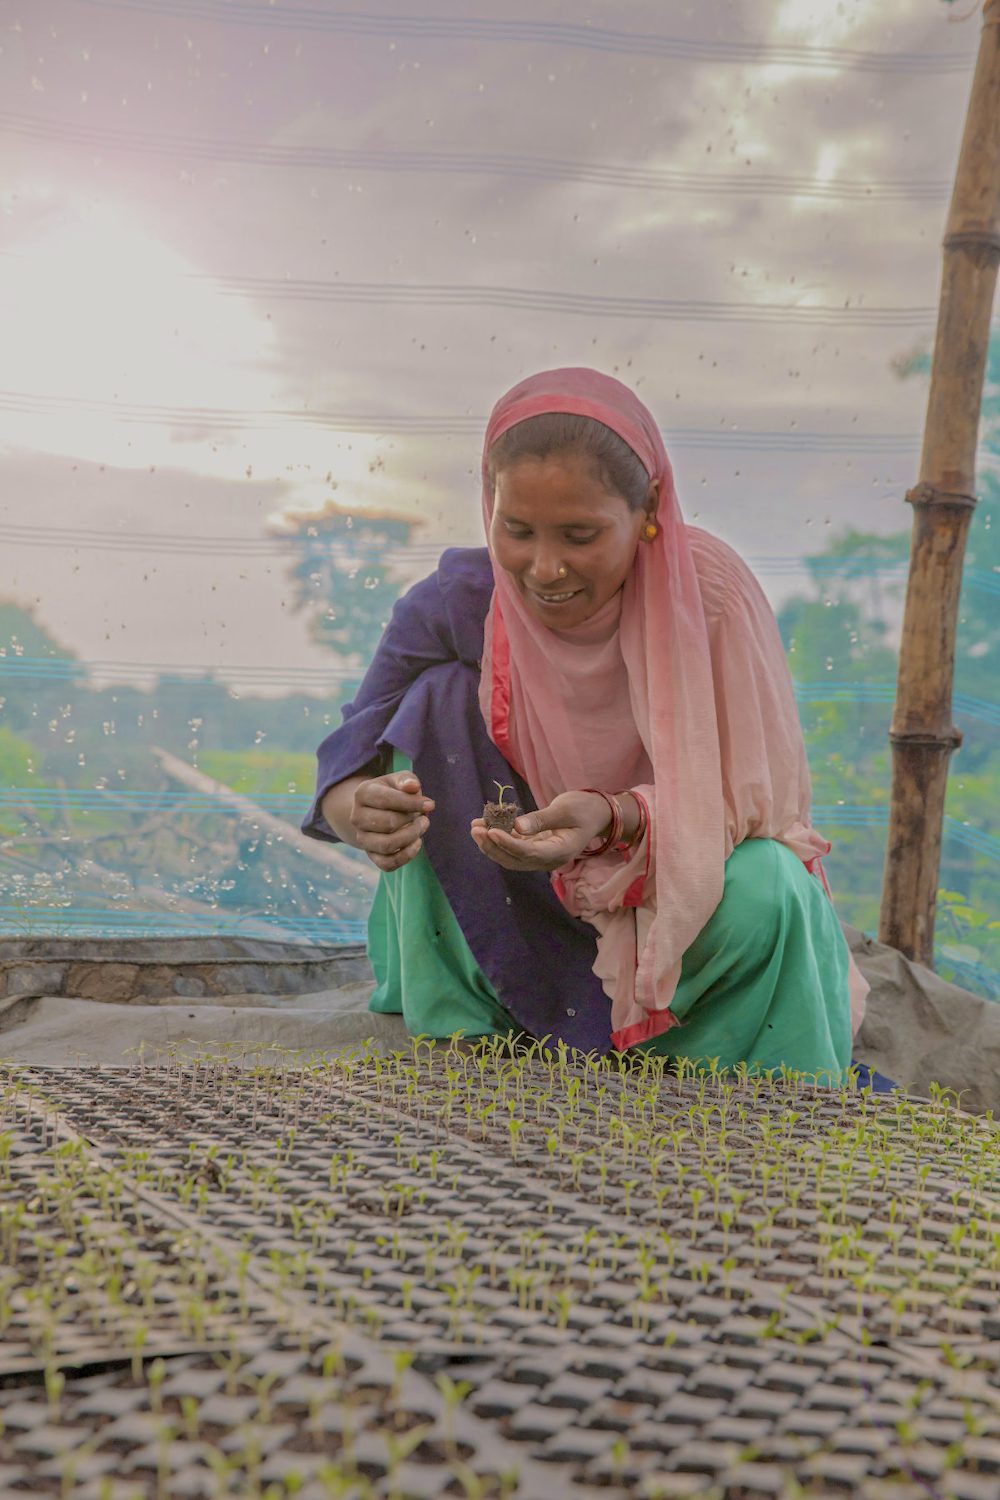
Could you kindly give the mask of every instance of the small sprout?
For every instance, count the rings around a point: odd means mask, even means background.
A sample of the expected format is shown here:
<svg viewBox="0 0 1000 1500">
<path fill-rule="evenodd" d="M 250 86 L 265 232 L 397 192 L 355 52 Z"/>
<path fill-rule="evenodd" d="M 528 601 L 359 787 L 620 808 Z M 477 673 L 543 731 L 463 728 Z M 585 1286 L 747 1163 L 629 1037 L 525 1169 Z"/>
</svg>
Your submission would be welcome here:
<svg viewBox="0 0 1000 1500">
<path fill-rule="evenodd" d="M 394 1353 L 392 1359 L 394 1374 L 393 1391 L 394 1395 L 398 1399 L 405 1373 L 413 1364 L 416 1357 L 416 1351 L 411 1349 L 401 1349 Z"/>
<path fill-rule="evenodd" d="M 631 1454 L 631 1450 L 627 1440 L 623 1435 L 618 1435 L 611 1447 L 612 1472 L 616 1481 L 621 1481 L 624 1468 Z"/>
<path fill-rule="evenodd" d="M 65 1388 L 66 1380 L 64 1373 L 60 1370 L 55 1368 L 48 1368 L 45 1373 L 45 1388 L 48 1401 L 50 1416 L 54 1419 L 58 1418 L 63 1393 Z"/>
<path fill-rule="evenodd" d="M 466 1464 L 456 1461 L 453 1465 L 453 1471 L 462 1486 L 466 1500 L 482 1500 L 489 1494 L 489 1486 L 487 1481 L 479 1477 L 472 1468 Z"/>
<path fill-rule="evenodd" d="M 180 1399 L 180 1404 L 183 1427 L 187 1440 L 193 1442 L 197 1440 L 199 1429 L 199 1402 L 196 1396 L 190 1395 L 183 1395 Z"/>
<path fill-rule="evenodd" d="M 150 1392 L 150 1403 L 152 1411 L 158 1415 L 162 1408 L 161 1387 L 167 1372 L 166 1362 L 161 1358 L 157 1358 L 150 1366 L 148 1372 L 148 1384 Z"/>
<path fill-rule="evenodd" d="M 507 790 L 513 791 L 514 787 L 509 787 L 494 781 L 499 791 L 499 800 L 495 802 L 489 802 L 484 805 L 483 814 L 483 821 L 487 828 L 499 828 L 508 833 L 514 833 L 514 821 L 521 813 L 521 807 L 516 803 L 505 804 L 503 800 L 503 793 Z"/>
</svg>

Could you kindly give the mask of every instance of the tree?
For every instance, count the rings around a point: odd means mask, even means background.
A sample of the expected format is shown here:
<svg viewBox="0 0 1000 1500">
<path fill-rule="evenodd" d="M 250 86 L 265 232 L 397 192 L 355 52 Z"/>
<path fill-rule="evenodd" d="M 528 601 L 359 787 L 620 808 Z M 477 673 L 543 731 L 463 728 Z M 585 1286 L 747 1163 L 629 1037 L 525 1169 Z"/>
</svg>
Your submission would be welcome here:
<svg viewBox="0 0 1000 1500">
<path fill-rule="evenodd" d="M 340 656 L 346 665 L 359 669 L 359 676 L 368 665 L 384 629 L 399 589 L 393 587 L 397 571 L 386 557 L 391 550 L 405 551 L 416 523 L 408 518 L 387 514 L 354 515 L 330 501 L 322 512 L 283 516 L 284 533 L 290 528 L 300 553 L 290 572 L 297 612 L 309 611 L 309 633 L 314 641 Z"/>
</svg>

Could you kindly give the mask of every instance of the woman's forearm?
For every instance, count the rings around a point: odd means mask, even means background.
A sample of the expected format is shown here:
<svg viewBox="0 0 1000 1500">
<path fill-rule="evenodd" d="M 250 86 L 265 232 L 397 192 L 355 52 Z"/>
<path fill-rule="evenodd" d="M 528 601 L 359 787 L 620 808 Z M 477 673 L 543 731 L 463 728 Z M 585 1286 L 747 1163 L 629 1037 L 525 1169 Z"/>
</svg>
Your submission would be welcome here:
<svg viewBox="0 0 1000 1500">
<path fill-rule="evenodd" d="M 357 833 L 350 822 L 350 816 L 353 806 L 355 790 L 362 783 L 370 778 L 363 775 L 355 775 L 331 787 L 324 795 L 321 802 L 321 812 L 326 821 L 341 840 L 355 848 L 359 847 Z"/>
</svg>

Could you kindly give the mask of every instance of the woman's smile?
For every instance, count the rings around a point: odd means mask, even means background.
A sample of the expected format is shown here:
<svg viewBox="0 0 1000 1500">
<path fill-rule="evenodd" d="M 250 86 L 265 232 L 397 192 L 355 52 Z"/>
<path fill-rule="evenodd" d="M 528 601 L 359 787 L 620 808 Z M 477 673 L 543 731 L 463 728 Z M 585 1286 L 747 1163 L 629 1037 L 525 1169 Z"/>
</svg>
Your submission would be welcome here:
<svg viewBox="0 0 1000 1500">
<path fill-rule="evenodd" d="M 547 611 L 557 610 L 564 607 L 579 596 L 582 590 L 578 589 L 563 592 L 559 594 L 529 589 L 529 593 L 533 600 Z"/>
</svg>

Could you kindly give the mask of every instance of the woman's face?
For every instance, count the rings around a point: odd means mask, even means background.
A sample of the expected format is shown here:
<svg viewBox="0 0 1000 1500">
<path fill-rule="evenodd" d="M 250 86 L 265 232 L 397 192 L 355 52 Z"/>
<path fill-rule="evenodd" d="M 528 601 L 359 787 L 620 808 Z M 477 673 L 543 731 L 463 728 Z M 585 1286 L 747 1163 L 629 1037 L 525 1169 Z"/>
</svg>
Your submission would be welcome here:
<svg viewBox="0 0 1000 1500">
<path fill-rule="evenodd" d="M 558 630 L 585 622 L 621 588 L 631 568 L 642 529 L 655 509 L 655 486 L 651 486 L 648 510 L 632 511 L 622 496 L 608 489 L 585 454 L 563 453 L 540 459 L 523 459 L 497 473 L 490 539 L 494 555 L 509 576 L 535 618 Z M 573 595 L 563 602 L 547 602 L 543 596 L 558 596 Z"/>
</svg>

